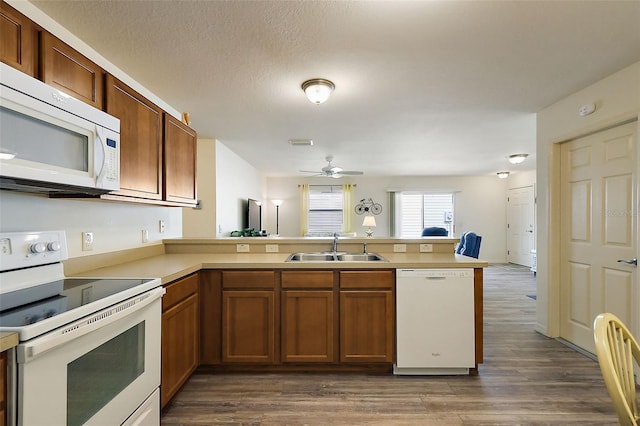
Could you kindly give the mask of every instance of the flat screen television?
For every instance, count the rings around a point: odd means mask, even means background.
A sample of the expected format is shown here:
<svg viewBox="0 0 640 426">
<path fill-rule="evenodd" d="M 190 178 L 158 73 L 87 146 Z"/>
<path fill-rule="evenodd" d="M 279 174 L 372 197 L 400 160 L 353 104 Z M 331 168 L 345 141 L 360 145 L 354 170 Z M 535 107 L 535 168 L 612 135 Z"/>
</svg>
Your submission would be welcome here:
<svg viewBox="0 0 640 426">
<path fill-rule="evenodd" d="M 262 230 L 261 223 L 261 203 L 258 201 L 250 198 L 248 199 L 247 214 L 247 228 L 252 228 L 258 231 Z"/>
</svg>

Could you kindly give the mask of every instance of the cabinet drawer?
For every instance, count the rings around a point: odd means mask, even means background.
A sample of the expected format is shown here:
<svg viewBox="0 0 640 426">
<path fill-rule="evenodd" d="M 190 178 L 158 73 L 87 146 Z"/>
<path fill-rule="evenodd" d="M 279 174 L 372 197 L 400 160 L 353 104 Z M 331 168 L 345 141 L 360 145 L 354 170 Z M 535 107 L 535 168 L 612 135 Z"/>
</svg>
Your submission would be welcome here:
<svg viewBox="0 0 640 426">
<path fill-rule="evenodd" d="M 223 289 L 236 288 L 248 288 L 253 289 L 257 288 L 270 289 L 275 289 L 275 271 L 222 271 L 222 285 Z"/>
<path fill-rule="evenodd" d="M 340 271 L 340 289 L 352 289 L 375 288 L 393 289 L 394 283 L 395 282 L 394 271 L 390 270 L 383 270 L 379 271 Z"/>
<path fill-rule="evenodd" d="M 333 271 L 283 271 L 281 277 L 281 285 L 283 289 L 308 288 L 318 289 L 317 288 L 329 289 L 333 288 L 334 275 Z"/>
<path fill-rule="evenodd" d="M 198 289 L 198 274 L 192 274 L 192 275 L 169 284 L 165 287 L 166 293 L 162 299 L 163 311 L 166 311 L 181 301 L 193 294 L 197 293 Z"/>
</svg>

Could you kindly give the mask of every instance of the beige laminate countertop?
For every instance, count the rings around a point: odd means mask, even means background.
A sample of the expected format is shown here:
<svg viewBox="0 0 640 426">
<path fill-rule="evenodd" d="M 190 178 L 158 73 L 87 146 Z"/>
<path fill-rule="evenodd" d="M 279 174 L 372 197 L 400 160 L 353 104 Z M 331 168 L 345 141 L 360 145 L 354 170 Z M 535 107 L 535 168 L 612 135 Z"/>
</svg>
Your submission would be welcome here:
<svg viewBox="0 0 640 426">
<path fill-rule="evenodd" d="M 3 352 L 14 347 L 18 345 L 18 333 L 14 332 L 0 332 L 0 352 Z"/>
<path fill-rule="evenodd" d="M 160 278 L 163 284 L 168 283 L 202 269 L 253 269 L 257 268 L 280 269 L 377 269 L 400 268 L 482 268 L 487 266 L 487 262 L 464 256 L 446 253 L 378 253 L 386 258 L 389 262 L 284 262 L 290 253 L 194 253 L 192 254 L 164 254 L 106 267 L 94 269 L 71 275 L 77 277 L 117 277 L 140 278 Z"/>
</svg>

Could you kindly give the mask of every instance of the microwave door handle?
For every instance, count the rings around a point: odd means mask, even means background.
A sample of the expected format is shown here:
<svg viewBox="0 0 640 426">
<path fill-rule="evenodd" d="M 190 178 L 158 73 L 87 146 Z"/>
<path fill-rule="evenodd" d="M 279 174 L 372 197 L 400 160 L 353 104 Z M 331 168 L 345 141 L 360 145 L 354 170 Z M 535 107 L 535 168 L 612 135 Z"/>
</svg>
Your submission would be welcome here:
<svg viewBox="0 0 640 426">
<path fill-rule="evenodd" d="M 102 127 L 96 125 L 96 138 L 101 150 L 102 154 L 102 161 L 100 167 L 100 171 L 96 178 L 96 187 L 103 187 L 102 183 L 107 170 L 106 164 L 107 160 L 107 154 L 106 152 L 103 131 Z"/>
</svg>

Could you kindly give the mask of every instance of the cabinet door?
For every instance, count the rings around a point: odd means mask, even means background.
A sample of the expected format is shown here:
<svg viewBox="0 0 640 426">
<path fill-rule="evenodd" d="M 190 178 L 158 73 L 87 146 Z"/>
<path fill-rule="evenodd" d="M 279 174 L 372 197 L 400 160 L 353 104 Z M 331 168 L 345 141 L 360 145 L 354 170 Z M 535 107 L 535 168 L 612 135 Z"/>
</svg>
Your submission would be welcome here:
<svg viewBox="0 0 640 426">
<path fill-rule="evenodd" d="M 46 32 L 41 32 L 41 49 L 40 53 L 41 75 L 42 81 L 84 102 L 102 110 L 104 105 L 104 70 L 96 64 L 54 36 Z"/>
<path fill-rule="evenodd" d="M 37 47 L 37 29 L 30 19 L 23 15 L 3 1 L 0 1 L 0 57 L 1 61 L 33 77 L 37 77 L 36 57 Z"/>
<path fill-rule="evenodd" d="M 164 112 L 164 200 L 191 204 L 195 205 L 197 197 L 196 188 L 196 175 L 197 141 L 196 132 L 169 114 Z"/>
<path fill-rule="evenodd" d="M 330 290 L 321 291 L 299 290 L 301 291 L 282 291 L 282 362 L 334 362 L 334 292 Z"/>
<path fill-rule="evenodd" d="M 276 324 L 275 317 L 275 296 L 273 290 L 223 290 L 222 347 L 222 362 L 273 363 L 275 360 L 275 330 Z"/>
<path fill-rule="evenodd" d="M 106 103 L 106 111 L 121 120 L 121 170 L 120 183 L 121 189 L 115 194 L 157 200 L 162 200 L 162 110 L 129 87 L 112 76 L 107 74 Z"/>
<path fill-rule="evenodd" d="M 161 399 L 163 407 L 168 403 L 199 365 L 199 320 L 198 281 L 197 275 L 192 275 L 167 286 L 167 292 L 163 300 L 162 329 L 162 360 Z"/>
<path fill-rule="evenodd" d="M 385 291 L 376 290 L 372 291 L 340 291 L 340 362 L 393 362 L 394 344 L 394 311 L 393 294 L 391 290 Z"/>
</svg>

